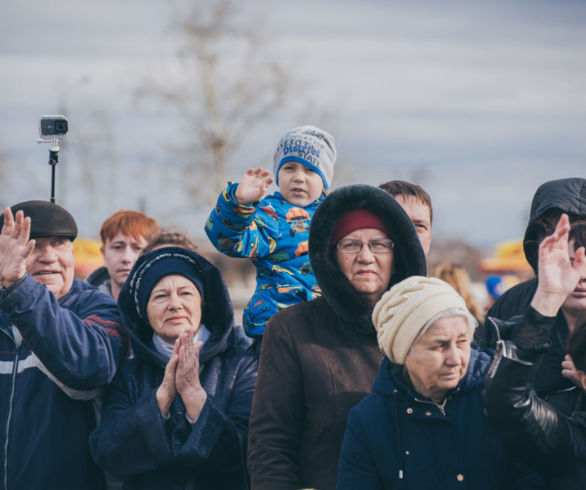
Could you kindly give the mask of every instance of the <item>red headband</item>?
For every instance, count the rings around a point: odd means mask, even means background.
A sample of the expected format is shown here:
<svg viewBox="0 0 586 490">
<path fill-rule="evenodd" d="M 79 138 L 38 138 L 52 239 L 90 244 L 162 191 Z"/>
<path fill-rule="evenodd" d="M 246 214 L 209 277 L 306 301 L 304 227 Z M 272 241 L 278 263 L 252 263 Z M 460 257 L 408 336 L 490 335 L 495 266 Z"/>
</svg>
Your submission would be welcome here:
<svg viewBox="0 0 586 490">
<path fill-rule="evenodd" d="M 341 215 L 336 224 L 330 240 L 330 246 L 336 245 L 338 241 L 350 233 L 358 229 L 369 228 L 379 229 L 389 236 L 388 228 L 385 224 L 377 215 L 366 209 L 353 209 L 355 210 L 348 211 Z"/>
</svg>

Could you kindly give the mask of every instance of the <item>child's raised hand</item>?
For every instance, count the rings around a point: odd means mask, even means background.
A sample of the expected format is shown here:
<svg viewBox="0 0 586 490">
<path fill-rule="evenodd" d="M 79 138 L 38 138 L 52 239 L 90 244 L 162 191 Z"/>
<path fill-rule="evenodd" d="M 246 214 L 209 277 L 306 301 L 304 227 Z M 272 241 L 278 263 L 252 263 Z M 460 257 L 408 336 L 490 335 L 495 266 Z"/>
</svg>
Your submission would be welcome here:
<svg viewBox="0 0 586 490">
<path fill-rule="evenodd" d="M 234 194 L 236 200 L 239 204 L 246 205 L 259 200 L 263 197 L 268 187 L 273 181 L 269 171 L 262 168 L 261 166 L 255 169 L 253 168 L 248 169 L 242 178 Z"/>
</svg>

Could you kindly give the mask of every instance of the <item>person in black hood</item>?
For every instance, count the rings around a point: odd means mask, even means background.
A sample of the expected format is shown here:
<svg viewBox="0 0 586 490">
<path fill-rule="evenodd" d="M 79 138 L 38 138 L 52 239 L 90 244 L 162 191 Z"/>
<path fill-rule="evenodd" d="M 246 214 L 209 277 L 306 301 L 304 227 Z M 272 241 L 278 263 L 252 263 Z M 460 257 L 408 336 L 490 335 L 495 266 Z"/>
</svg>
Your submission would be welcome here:
<svg viewBox="0 0 586 490">
<path fill-rule="evenodd" d="M 90 443 L 92 454 L 97 463 L 114 476 L 123 480 L 125 489 L 248 489 L 248 482 L 245 461 L 248 421 L 256 378 L 257 365 L 253 355 L 240 345 L 229 296 L 219 271 L 195 252 L 177 247 L 165 247 L 145 254 L 137 260 L 119 296 L 119 303 L 124 323 L 131 338 L 134 356 L 126 361 L 106 394 L 101 424 L 91 435 Z"/>
<path fill-rule="evenodd" d="M 371 316 L 374 304 L 392 285 L 411 275 L 426 275 L 426 259 L 419 239 L 413 224 L 399 203 L 383 190 L 368 185 L 352 185 L 337 189 L 325 198 L 313 217 L 309 235 L 309 253 L 311 265 L 323 295 L 319 298 L 286 308 L 271 318 L 268 323 L 260 355 L 259 376 L 251 414 L 248 459 L 252 488 L 290 490 L 308 487 L 330 490 L 336 487 L 338 460 L 348 413 L 370 391 L 383 357 L 379 348 Z"/>
<path fill-rule="evenodd" d="M 568 215 L 570 223 L 586 220 L 586 178 L 565 178 L 544 183 L 537 190 L 533 198 L 529 220 L 523 241 L 523 245 L 526 258 L 538 276 L 538 251 L 540 243 L 553 232 L 563 212 Z M 574 382 L 562 376 L 562 364 L 564 360 L 569 332 L 566 320 L 560 310 L 552 330 L 552 342 L 539 369 L 534 388 L 538 395 L 554 405 L 564 413 L 570 416 L 579 404 L 580 398 Z M 492 306 L 488 312 L 484 325 L 478 328 L 475 335 L 475 340 L 481 348 L 495 348 L 498 339 L 511 339 L 514 327 L 519 324 L 529 306 L 537 287 L 537 277 L 517 285 L 505 292 Z"/>
<path fill-rule="evenodd" d="M 570 226 L 567 215 L 563 215 L 554 233 L 541 242 L 539 249 L 539 267 L 538 286 L 527 313 L 513 331 L 512 340 L 500 341 L 494 361 L 485 383 L 485 408 L 488 419 L 496 431 L 545 476 L 548 489 L 586 489 L 586 410 L 577 410 L 570 415 L 563 414 L 552 405 L 539 398 L 532 389 L 537 379 L 539 365 L 551 344 L 550 334 L 556 322 L 556 317 L 561 310 L 573 333 L 568 344 L 569 351 L 579 370 L 577 378 L 579 393 L 583 397 L 586 386 L 586 279 L 586 257 L 584 249 L 586 242 L 586 224 Z"/>
</svg>

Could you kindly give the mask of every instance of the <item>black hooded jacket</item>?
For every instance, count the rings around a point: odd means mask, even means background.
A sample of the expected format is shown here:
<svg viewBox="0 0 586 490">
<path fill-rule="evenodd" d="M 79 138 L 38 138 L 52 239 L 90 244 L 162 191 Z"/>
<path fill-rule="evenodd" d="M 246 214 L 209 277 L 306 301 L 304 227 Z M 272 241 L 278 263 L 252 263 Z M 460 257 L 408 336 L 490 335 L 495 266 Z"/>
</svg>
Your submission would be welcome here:
<svg viewBox="0 0 586 490">
<path fill-rule="evenodd" d="M 196 253 L 174 247 L 169 247 L 145 254 L 139 258 L 119 296 L 119 303 L 124 323 L 130 336 L 135 357 L 124 362 L 106 395 L 101 424 L 91 435 L 90 444 L 94 459 L 105 470 L 124 481 L 124 489 L 216 489 L 221 488 L 248 489 L 245 460 L 248 420 L 256 378 L 257 363 L 233 323 L 233 312 L 228 292 L 218 269 Z M 192 426 L 185 417 L 185 408 L 179 394 L 173 401 L 168 419 L 162 418 L 155 394 L 162 381 L 167 359 L 153 347 L 153 329 L 139 317 L 134 299 L 129 292 L 129 283 L 135 271 L 154 254 L 177 251 L 190 255 L 195 262 L 205 293 L 202 322 L 212 334 L 200 351 L 200 381 L 208 396 L 201 413 Z"/>
<path fill-rule="evenodd" d="M 551 210 L 557 210 L 561 213 L 567 213 L 571 216 L 586 218 L 586 178 L 568 178 L 546 182 L 537 189 L 532 202 L 529 220 L 524 237 L 523 245 L 526 258 L 537 275 L 538 241 L 539 230 L 537 221 Z M 565 413 L 571 414 L 576 407 L 577 391 L 572 383 L 561 375 L 561 366 L 566 350 L 566 342 L 569 334 L 567 325 L 562 313 L 560 312 L 551 333 L 552 344 L 540 365 L 534 388 L 540 397 L 544 398 Z M 537 279 L 533 278 L 517 285 L 505 292 L 494 304 L 488 312 L 485 324 L 477 329 L 475 339 L 481 348 L 495 348 L 498 339 L 511 339 L 513 328 L 520 323 L 523 316 L 528 309 L 537 287 Z"/>
<path fill-rule="evenodd" d="M 400 205 L 387 193 L 377 188 L 365 185 L 354 185 L 336 189 L 323 201 L 312 219 L 309 238 L 310 261 L 322 293 L 321 298 L 289 307 L 275 315 L 268 323 L 261 351 L 258 381 L 252 409 L 249 437 L 248 466 L 253 489 L 290 490 L 308 487 L 330 490 L 335 488 L 339 455 L 348 414 L 351 408 L 370 392 L 383 357 L 378 345 L 371 317 L 372 307 L 351 284 L 341 271 L 335 259 L 330 241 L 338 219 L 344 212 L 358 208 L 371 210 L 384 221 L 394 242 L 394 269 L 389 286 L 411 275 L 426 275 L 426 260 L 414 226 Z"/>
<path fill-rule="evenodd" d="M 552 318 L 543 316 L 531 307 L 517 328 L 515 343 L 511 341 L 500 342 L 488 376 L 485 381 L 485 412 L 495 431 L 545 477 L 548 489 L 583 490 L 586 486 L 586 411 L 577 411 L 568 416 L 537 396 L 533 389 L 541 360 L 550 345 L 550 331 L 556 321 Z"/>
</svg>

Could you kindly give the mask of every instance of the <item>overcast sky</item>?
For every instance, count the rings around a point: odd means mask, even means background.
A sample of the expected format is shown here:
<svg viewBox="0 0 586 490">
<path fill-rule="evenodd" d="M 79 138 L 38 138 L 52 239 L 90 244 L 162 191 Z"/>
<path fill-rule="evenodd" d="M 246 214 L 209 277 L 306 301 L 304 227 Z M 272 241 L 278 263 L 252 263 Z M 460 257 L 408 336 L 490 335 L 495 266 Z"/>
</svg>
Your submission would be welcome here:
<svg viewBox="0 0 586 490">
<path fill-rule="evenodd" d="M 285 2 L 241 0 L 237 3 L 254 19 L 265 19 L 263 31 L 270 41 L 271 54 L 288 70 L 298 89 L 289 97 L 310 100 L 336 137 L 340 162 L 346 176 L 375 185 L 395 177 L 419 182 L 430 192 L 435 210 L 434 234 L 439 238 L 462 237 L 488 250 L 498 242 L 522 237 L 532 194 L 543 181 L 586 174 L 586 2 L 561 0 L 451 2 L 347 0 Z M 201 237 L 206 210 L 194 209 L 175 185 L 164 185 L 152 167 L 165 164 L 163 147 L 178 128 L 168 112 L 139 104 L 132 95 L 145 76 L 171 65 L 180 40 L 171 23 L 182 7 L 182 1 L 134 0 L 73 1 L 7 0 L 0 21 L 0 178 L 0 200 L 4 205 L 35 198 L 49 198 L 48 147 L 36 144 L 38 118 L 67 106 L 71 138 L 83 127 L 86 137 L 100 141 L 102 151 L 95 164 L 98 168 L 108 155 L 104 178 L 93 194 L 82 190 L 75 166 L 77 155 L 63 153 L 58 169 L 58 200 L 76 215 L 83 235 L 95 237 L 101 221 L 118 208 L 143 208 L 165 223 L 181 226 Z M 282 131 L 309 121 L 293 120 L 289 109 L 278 113 L 249 146 L 264 148 L 262 153 L 240 155 L 230 166 L 234 181 L 247 166 L 260 163 L 270 168 L 270 156 Z M 259 155 L 269 156 L 265 162 L 258 162 Z M 102 190 L 105 184 L 115 195 Z"/>
</svg>

